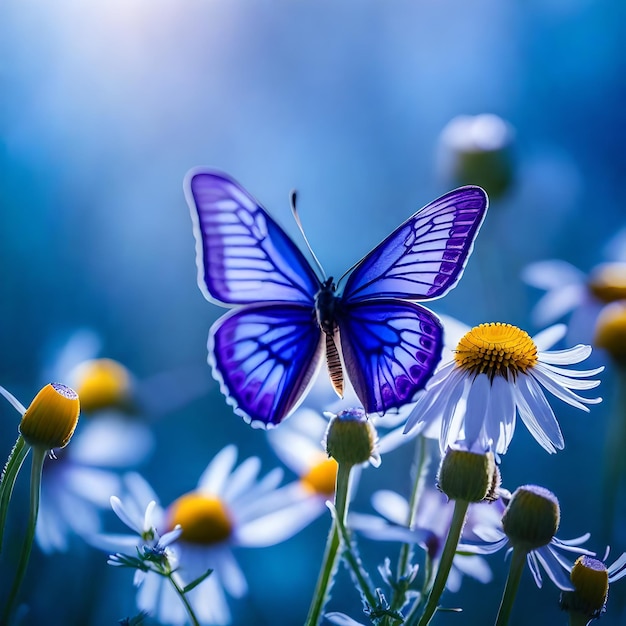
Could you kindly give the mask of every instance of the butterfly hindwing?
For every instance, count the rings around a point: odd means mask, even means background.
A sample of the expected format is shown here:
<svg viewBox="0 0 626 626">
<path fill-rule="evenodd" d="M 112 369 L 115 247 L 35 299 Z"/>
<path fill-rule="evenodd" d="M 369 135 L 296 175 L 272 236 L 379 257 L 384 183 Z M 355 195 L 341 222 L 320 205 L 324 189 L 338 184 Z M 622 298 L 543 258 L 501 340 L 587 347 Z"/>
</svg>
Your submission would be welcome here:
<svg viewBox="0 0 626 626">
<path fill-rule="evenodd" d="M 185 180 L 185 190 L 193 221 L 196 244 L 199 286 L 207 298 L 223 305 L 250 304 L 260 300 L 313 303 L 313 298 L 319 287 L 319 281 L 302 253 L 290 238 L 261 206 L 239 184 L 224 174 L 208 170 L 192 170 Z"/>
<path fill-rule="evenodd" d="M 399 407 L 411 402 L 416 392 L 423 388 L 440 360 L 443 343 L 443 330 L 440 322 L 429 310 L 415 303 L 392 299 L 382 299 L 359 302 L 342 306 L 342 312 L 338 321 L 344 363 L 351 382 L 367 413 L 384 413 L 389 409 Z"/>
<path fill-rule="evenodd" d="M 410 300 L 432 299 L 442 296 L 456 284 L 460 278 L 473 247 L 473 242 L 485 215 L 488 203 L 486 193 L 479 187 L 467 186 L 453 190 L 421 209 L 393 232 L 360 261 L 348 278 L 343 294 L 343 299 L 348 302 L 357 302 L 375 298 L 398 298 Z"/>
<path fill-rule="evenodd" d="M 318 327 L 313 310 L 309 307 L 297 304 L 272 302 L 238 308 L 221 317 L 212 327 L 209 339 L 209 358 L 216 378 L 220 383 L 222 391 L 236 412 L 255 425 L 276 425 L 294 409 L 305 395 L 320 364 L 323 351 L 322 335 Z"/>
</svg>

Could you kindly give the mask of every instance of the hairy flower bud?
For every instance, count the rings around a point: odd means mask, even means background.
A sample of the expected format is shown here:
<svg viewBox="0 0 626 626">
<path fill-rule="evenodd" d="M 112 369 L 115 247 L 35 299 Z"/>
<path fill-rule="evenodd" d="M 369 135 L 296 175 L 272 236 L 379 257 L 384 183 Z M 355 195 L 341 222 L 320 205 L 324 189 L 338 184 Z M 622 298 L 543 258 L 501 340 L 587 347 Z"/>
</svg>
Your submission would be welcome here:
<svg viewBox="0 0 626 626">
<path fill-rule="evenodd" d="M 571 571 L 570 578 L 575 590 L 562 593 L 560 603 L 562 609 L 583 614 L 587 619 L 598 617 L 604 611 L 609 589 L 609 574 L 607 568 L 603 562 L 590 556 L 582 555 L 576 561 Z"/>
<path fill-rule="evenodd" d="M 513 545 L 518 546 L 528 551 L 536 549 L 550 543 L 558 529 L 560 521 L 560 509 L 558 500 L 554 494 L 547 489 L 534 485 L 527 485 L 518 488 L 513 494 L 510 501 L 503 514 L 502 523 L 504 531 Z"/>
<path fill-rule="evenodd" d="M 326 434 L 325 440 L 327 453 L 338 462 L 351 466 L 365 463 L 369 461 L 376 466 L 381 462 L 376 451 L 377 439 L 377 432 L 362 409 L 354 408 L 342 411 L 331 418 Z"/>
<path fill-rule="evenodd" d="M 439 489 L 451 499 L 469 502 L 477 502 L 494 499 L 494 491 L 498 484 L 498 472 L 492 452 L 478 453 L 466 450 L 449 448 L 442 460 L 437 477 Z"/>
</svg>

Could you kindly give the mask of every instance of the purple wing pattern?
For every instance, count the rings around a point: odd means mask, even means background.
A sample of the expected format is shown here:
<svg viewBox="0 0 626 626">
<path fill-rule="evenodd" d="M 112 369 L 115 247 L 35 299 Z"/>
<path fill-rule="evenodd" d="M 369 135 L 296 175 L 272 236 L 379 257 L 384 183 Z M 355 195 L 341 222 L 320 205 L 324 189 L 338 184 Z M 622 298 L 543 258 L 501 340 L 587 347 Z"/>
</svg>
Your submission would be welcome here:
<svg viewBox="0 0 626 626">
<path fill-rule="evenodd" d="M 237 183 L 226 175 L 210 171 L 196 170 L 189 173 L 185 182 L 185 191 L 192 215 L 196 243 L 199 286 L 207 298 L 223 305 L 251 304 L 263 300 L 297 302 L 313 304 L 313 298 L 319 287 L 319 281 L 303 254 L 263 208 Z"/>
<path fill-rule="evenodd" d="M 295 409 L 306 393 L 320 364 L 323 351 L 322 335 L 317 325 L 313 309 L 297 304 L 271 302 L 238 308 L 221 317 L 212 327 L 209 339 L 209 359 L 224 394 L 236 412 L 254 424 L 275 425 Z"/>
<path fill-rule="evenodd" d="M 344 301 L 352 303 L 377 298 L 399 298 L 409 300 L 433 299 L 442 296 L 454 286 L 460 278 L 473 247 L 473 242 L 485 215 L 488 203 L 486 194 L 480 187 L 466 186 L 450 192 L 424 207 L 400 226 L 359 262 L 347 280 L 343 295 Z"/>
<path fill-rule="evenodd" d="M 440 360 L 443 342 L 443 330 L 440 322 L 429 310 L 417 304 L 401 300 L 383 299 L 366 301 L 344 306 L 338 321 L 342 351 L 347 372 L 353 386 L 367 413 L 385 413 L 388 409 L 402 406 L 412 401 L 416 392 L 423 388 Z"/>
</svg>

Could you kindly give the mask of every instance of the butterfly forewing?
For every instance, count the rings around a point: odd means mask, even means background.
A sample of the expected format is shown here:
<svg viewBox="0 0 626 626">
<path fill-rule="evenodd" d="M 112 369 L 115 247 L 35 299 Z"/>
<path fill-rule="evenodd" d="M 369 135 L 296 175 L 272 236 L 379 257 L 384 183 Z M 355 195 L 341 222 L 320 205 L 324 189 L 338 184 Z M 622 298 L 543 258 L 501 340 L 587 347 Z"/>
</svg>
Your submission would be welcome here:
<svg viewBox="0 0 626 626">
<path fill-rule="evenodd" d="M 423 388 L 440 360 L 443 342 L 443 331 L 439 320 L 429 311 L 420 305 L 400 300 L 383 299 L 360 302 L 344 307 L 339 320 L 339 327 L 343 357 L 348 376 L 367 413 L 383 413 L 392 408 L 400 407 L 412 401 L 417 391 Z"/>
<path fill-rule="evenodd" d="M 312 310 L 302 305 L 282 303 L 268 303 L 239 308 L 220 318 L 212 328 L 209 341 L 210 360 L 227 400 L 246 420 L 266 426 L 277 424 L 293 410 L 304 396 L 320 364 L 323 351 L 322 337 Z"/>
<path fill-rule="evenodd" d="M 191 172 L 186 179 L 185 188 L 194 223 L 200 288 L 206 297 L 225 305 L 248 304 L 264 300 L 310 303 L 319 287 L 319 281 L 302 253 L 269 215 L 244 189 L 228 176 L 217 172 L 197 170 Z"/>
<path fill-rule="evenodd" d="M 375 298 L 398 298 L 410 300 L 432 299 L 442 296 L 454 286 L 460 278 L 473 247 L 473 242 L 485 215 L 488 203 L 486 193 L 480 187 L 468 186 L 450 192 L 429 204 L 415 214 L 372 250 L 356 267 L 348 278 L 343 295 L 345 302 L 357 302 Z"/>
</svg>

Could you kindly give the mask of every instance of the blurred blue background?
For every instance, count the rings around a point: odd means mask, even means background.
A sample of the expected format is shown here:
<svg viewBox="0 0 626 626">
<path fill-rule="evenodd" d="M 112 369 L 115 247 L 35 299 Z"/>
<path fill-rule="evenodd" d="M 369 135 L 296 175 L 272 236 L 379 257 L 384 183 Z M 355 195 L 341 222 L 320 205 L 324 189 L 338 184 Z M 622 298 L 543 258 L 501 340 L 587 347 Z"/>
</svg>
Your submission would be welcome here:
<svg viewBox="0 0 626 626">
<path fill-rule="evenodd" d="M 261 432 L 249 428 L 227 408 L 205 362 L 209 326 L 224 311 L 206 302 L 197 288 L 194 241 L 181 183 L 187 170 L 200 164 L 221 169 L 238 179 L 300 243 L 289 209 L 288 192 L 298 189 L 300 214 L 310 242 L 329 275 L 340 275 L 419 207 L 455 185 L 437 170 L 438 137 L 455 115 L 497 113 L 514 127 L 515 185 L 495 201 L 459 288 L 431 308 L 469 323 L 508 321 L 531 331 L 530 310 L 538 295 L 519 280 L 520 271 L 529 261 L 561 257 L 586 270 L 602 260 L 602 247 L 626 221 L 623 192 L 626 71 L 625 3 L 616 0 L 428 1 L 96 0 L 6 0 L 0 7 L 0 357 L 0 383 L 27 404 L 42 384 L 42 371 L 63 339 L 82 326 L 100 333 L 104 355 L 120 360 L 141 380 L 169 371 L 185 371 L 200 382 L 186 404 L 152 422 L 157 449 L 141 470 L 166 503 L 191 488 L 214 453 L 233 440 L 244 455 L 259 454 L 267 471 L 278 463 Z M 502 464 L 506 487 L 535 482 L 552 489 L 561 499 L 563 538 L 598 529 L 603 510 L 595 471 L 602 454 L 607 406 L 586 414 L 558 407 L 567 449 L 549 457 L 521 426 Z M 106 567 L 104 555 L 77 542 L 68 554 L 46 557 L 35 549 L 28 579 L 32 623 L 112 623 L 135 610 L 130 574 Z M 302 624 L 322 556 L 329 519 L 322 519 L 283 546 L 238 553 L 251 587 L 249 597 L 231 605 L 239 624 Z M 490 559 L 499 577 L 487 587 L 468 581 L 451 602 L 467 608 L 465 616 L 443 615 L 440 624 L 488 623 L 495 614 L 504 581 L 503 554 Z M 526 572 L 512 624 L 565 623 L 553 585 L 537 591 Z M 365 511 L 372 488 L 402 484 L 411 451 L 364 476 L 358 507 Z M 331 607 L 359 616 L 360 602 L 343 571 Z M 7 404 L 1 410 L 2 456 L 14 443 L 17 416 Z M 383 553 L 375 547 L 363 547 L 372 571 Z M 605 625 L 622 623 L 610 603 Z M 497 265 L 494 281 L 481 270 L 485 263 Z M 625 585 L 617 584 L 611 599 L 618 604 Z M 626 550 L 625 533 L 612 554 Z M 19 493 L 14 507 L 27 513 Z M 1 579 L 8 580 L 5 554 Z M 611 371 L 604 375 L 608 395 Z"/>
</svg>

